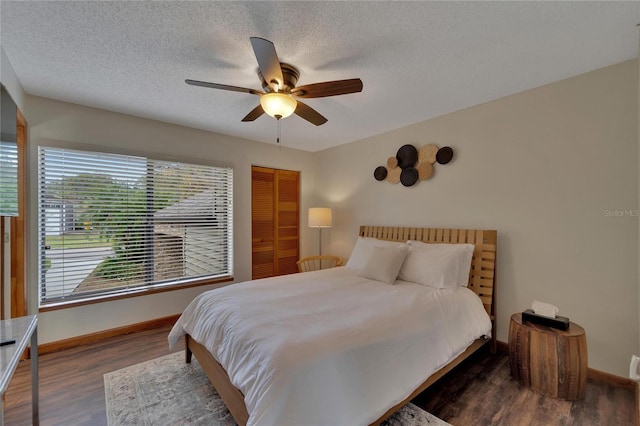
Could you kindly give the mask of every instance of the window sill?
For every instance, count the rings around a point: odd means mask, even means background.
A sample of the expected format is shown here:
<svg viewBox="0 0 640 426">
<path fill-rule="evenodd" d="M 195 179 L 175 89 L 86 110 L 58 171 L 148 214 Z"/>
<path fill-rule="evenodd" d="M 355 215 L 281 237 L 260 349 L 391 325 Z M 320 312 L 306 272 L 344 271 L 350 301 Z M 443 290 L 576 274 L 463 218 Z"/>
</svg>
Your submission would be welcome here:
<svg viewBox="0 0 640 426">
<path fill-rule="evenodd" d="M 38 312 L 46 312 L 77 307 L 80 306 L 93 304 L 112 301 L 167 292 L 207 285 L 225 283 L 230 282 L 234 280 L 233 276 L 217 278 L 181 284 L 151 288 L 144 288 L 126 293 L 100 296 L 78 300 L 66 301 L 48 304 L 40 307 Z"/>
</svg>

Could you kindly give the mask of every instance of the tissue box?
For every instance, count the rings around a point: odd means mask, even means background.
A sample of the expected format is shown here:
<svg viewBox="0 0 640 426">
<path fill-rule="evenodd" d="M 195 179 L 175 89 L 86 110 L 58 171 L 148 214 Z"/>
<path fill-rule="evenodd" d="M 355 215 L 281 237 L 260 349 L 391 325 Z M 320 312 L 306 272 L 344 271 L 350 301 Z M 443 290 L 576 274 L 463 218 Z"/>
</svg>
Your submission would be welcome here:
<svg viewBox="0 0 640 426">
<path fill-rule="evenodd" d="M 543 316 L 535 314 L 532 309 L 528 309 L 522 312 L 522 321 L 525 322 L 526 321 L 566 331 L 569 328 L 570 322 L 569 318 L 560 316 L 553 318 Z"/>
</svg>

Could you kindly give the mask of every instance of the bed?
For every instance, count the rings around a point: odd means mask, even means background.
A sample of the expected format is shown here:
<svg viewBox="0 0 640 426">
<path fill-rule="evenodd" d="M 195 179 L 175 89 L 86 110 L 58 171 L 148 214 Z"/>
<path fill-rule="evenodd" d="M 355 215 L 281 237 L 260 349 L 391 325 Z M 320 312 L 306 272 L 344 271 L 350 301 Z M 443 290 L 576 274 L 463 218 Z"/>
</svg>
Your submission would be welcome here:
<svg viewBox="0 0 640 426">
<path fill-rule="evenodd" d="M 458 244 L 457 248 L 468 247 L 471 259 L 467 286 L 436 289 L 399 278 L 387 283 L 380 282 L 353 268 L 356 256 L 355 251 L 346 267 L 241 283 L 199 295 L 187 308 L 168 336 L 171 346 L 184 336 L 186 343 L 186 363 L 194 354 L 239 425 L 304 424 L 379 424 L 474 352 L 487 345 L 495 352 L 495 287 L 496 231 L 361 226 L 356 249 L 362 240 L 375 239 L 400 249 L 409 240 L 416 247 L 424 243 L 435 243 Z M 375 248 L 377 256 L 391 248 Z M 465 325 L 454 329 L 456 323 Z"/>
</svg>

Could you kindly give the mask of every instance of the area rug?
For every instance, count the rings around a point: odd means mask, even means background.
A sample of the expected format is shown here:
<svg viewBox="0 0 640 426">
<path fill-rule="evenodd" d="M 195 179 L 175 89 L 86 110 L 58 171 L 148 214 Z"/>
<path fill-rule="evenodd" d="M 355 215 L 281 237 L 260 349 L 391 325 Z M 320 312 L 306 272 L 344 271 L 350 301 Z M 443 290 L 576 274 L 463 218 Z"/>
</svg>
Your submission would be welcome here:
<svg viewBox="0 0 640 426">
<path fill-rule="evenodd" d="M 194 357 L 191 364 L 184 363 L 184 352 L 178 352 L 105 374 L 104 378 L 107 418 L 109 426 L 132 425 L 156 426 L 173 425 L 236 426 L 234 420 Z M 386 426 L 400 426 L 447 425 L 449 424 L 409 403 L 382 424 Z"/>
</svg>

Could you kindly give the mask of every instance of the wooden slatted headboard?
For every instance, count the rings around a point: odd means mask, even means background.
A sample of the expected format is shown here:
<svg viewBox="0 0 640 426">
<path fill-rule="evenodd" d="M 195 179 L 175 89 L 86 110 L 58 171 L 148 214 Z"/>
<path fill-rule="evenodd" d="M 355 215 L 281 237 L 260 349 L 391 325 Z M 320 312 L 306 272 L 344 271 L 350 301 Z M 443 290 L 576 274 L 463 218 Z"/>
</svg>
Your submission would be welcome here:
<svg viewBox="0 0 640 426">
<path fill-rule="evenodd" d="M 496 264 L 497 230 L 479 230 L 457 229 L 429 228 L 372 226 L 361 226 L 359 236 L 392 241 L 402 241 L 413 240 L 431 243 L 469 243 L 475 246 L 470 274 L 468 287 L 476 293 L 481 299 L 487 312 L 491 318 L 495 330 L 495 280 Z"/>
</svg>

